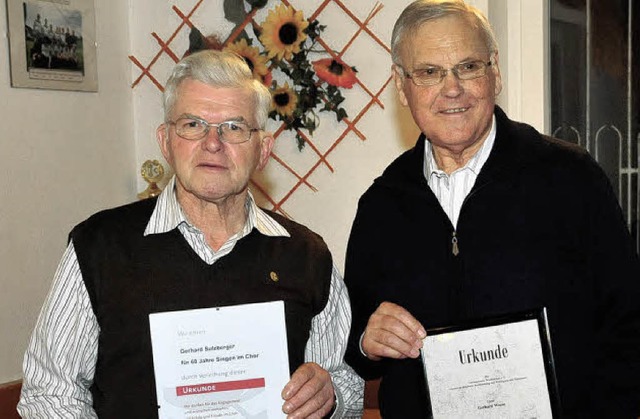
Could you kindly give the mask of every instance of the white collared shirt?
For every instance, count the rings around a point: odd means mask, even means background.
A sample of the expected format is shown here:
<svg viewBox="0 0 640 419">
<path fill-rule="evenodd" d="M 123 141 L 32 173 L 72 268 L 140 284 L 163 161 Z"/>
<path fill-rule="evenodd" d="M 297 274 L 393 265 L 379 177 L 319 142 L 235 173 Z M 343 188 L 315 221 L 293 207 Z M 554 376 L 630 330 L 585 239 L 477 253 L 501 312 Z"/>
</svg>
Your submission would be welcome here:
<svg viewBox="0 0 640 419">
<path fill-rule="evenodd" d="M 492 119 L 492 125 L 489 134 L 479 150 L 476 153 L 467 163 L 464 167 L 457 169 L 449 175 L 438 168 L 433 153 L 432 145 L 428 140 L 425 145 L 425 154 L 423 171 L 428 184 L 437 198 L 452 224 L 456 228 L 462 204 L 474 185 L 480 171 L 487 160 L 493 147 L 495 140 L 496 132 L 495 115 Z"/>
<path fill-rule="evenodd" d="M 250 191 L 245 206 L 248 216 L 245 224 L 241 230 L 226 241 L 218 251 L 214 251 L 206 242 L 203 232 L 189 222 L 177 200 L 175 192 L 175 176 L 169 182 L 160 197 L 145 229 L 144 235 L 163 233 L 178 228 L 189 244 L 205 263 L 210 265 L 231 252 L 237 242 L 248 234 L 255 228 L 264 235 L 275 237 L 280 236 L 289 237 L 289 232 L 257 206 Z"/>
</svg>

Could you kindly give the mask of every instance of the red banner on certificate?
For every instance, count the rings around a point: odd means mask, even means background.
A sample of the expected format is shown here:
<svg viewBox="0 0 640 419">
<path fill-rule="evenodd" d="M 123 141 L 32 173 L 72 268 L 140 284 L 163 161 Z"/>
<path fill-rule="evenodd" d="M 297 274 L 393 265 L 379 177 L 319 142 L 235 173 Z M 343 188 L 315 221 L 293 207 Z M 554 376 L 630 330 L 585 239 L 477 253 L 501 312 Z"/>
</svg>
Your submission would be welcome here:
<svg viewBox="0 0 640 419">
<path fill-rule="evenodd" d="M 259 388 L 265 387 L 265 382 L 264 378 L 257 378 L 259 379 L 254 379 L 234 381 L 227 382 L 209 383 L 185 386 L 180 386 L 175 389 L 178 396 L 218 392 L 224 391 L 237 390 Z"/>
</svg>

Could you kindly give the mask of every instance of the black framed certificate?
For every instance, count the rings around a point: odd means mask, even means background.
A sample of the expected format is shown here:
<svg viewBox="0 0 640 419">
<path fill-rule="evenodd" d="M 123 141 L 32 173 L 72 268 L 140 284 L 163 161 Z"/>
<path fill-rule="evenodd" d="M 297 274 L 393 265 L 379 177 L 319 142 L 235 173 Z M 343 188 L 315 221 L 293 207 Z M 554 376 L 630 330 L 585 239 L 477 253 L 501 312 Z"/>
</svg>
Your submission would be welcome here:
<svg viewBox="0 0 640 419">
<path fill-rule="evenodd" d="M 422 357 L 426 381 L 427 395 L 433 418 L 557 418 L 561 416 L 553 358 L 545 308 L 477 320 L 461 325 L 443 327 L 427 330 L 427 337 L 423 340 Z"/>
</svg>

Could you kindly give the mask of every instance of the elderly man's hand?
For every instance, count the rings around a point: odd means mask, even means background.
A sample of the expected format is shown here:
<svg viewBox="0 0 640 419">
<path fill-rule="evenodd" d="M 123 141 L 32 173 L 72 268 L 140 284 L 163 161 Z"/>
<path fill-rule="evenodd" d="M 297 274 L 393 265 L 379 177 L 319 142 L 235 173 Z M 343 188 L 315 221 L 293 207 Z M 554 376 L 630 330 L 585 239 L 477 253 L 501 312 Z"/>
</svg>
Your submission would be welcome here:
<svg viewBox="0 0 640 419">
<path fill-rule="evenodd" d="M 407 310 L 400 306 L 389 302 L 383 302 L 370 317 L 361 342 L 362 349 L 368 358 L 377 361 L 384 357 L 400 359 L 407 358 L 418 358 L 422 346 L 422 339 L 426 336 L 426 332 L 422 325 Z"/>
<path fill-rule="evenodd" d="M 330 412 L 335 402 L 334 397 L 334 390 L 330 374 L 316 363 L 304 363 L 293 374 L 290 380 L 284 388 L 282 392 L 282 396 L 285 401 L 283 408 L 283 412 L 287 414 L 289 419 L 305 418 L 320 419 Z"/>
</svg>

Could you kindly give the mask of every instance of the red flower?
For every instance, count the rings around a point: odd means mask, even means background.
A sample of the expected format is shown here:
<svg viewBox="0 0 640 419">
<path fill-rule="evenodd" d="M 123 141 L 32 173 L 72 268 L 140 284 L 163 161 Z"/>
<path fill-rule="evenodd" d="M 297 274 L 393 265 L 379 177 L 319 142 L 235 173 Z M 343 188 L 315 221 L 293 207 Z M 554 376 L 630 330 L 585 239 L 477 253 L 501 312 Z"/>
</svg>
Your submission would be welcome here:
<svg viewBox="0 0 640 419">
<path fill-rule="evenodd" d="M 264 85 L 268 87 L 270 87 L 273 79 L 272 72 L 270 69 L 265 76 L 261 76 L 261 80 Z"/>
<path fill-rule="evenodd" d="M 319 78 L 334 86 L 350 88 L 354 85 L 356 81 L 355 69 L 345 64 L 341 61 L 330 58 L 324 58 L 316 61 L 312 63 L 314 69 Z"/>
</svg>

